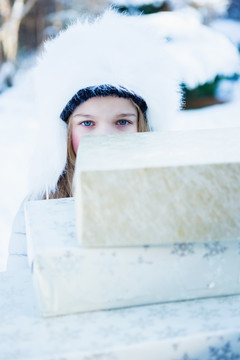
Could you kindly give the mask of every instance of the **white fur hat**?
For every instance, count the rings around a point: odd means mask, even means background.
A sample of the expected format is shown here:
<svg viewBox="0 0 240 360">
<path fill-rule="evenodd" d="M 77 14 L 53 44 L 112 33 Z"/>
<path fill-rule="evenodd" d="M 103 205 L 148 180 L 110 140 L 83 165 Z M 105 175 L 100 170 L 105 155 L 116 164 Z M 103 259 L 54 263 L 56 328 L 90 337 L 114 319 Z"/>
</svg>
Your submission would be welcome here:
<svg viewBox="0 0 240 360">
<path fill-rule="evenodd" d="M 83 22 L 78 21 L 59 34 L 57 38 L 46 42 L 41 56 L 35 70 L 36 99 L 38 105 L 39 127 L 39 142 L 36 146 L 33 162 L 32 178 L 30 184 L 30 191 L 34 197 L 41 197 L 47 188 L 50 191 L 55 191 L 58 180 L 66 165 L 66 158 L 67 126 L 60 118 L 60 114 L 68 102 L 79 90 L 87 87 L 108 84 L 117 87 L 122 86 L 140 96 L 144 99 L 148 106 L 147 115 L 150 130 L 158 131 L 171 129 L 171 124 L 180 102 L 180 95 L 174 70 L 174 65 L 168 52 L 167 47 L 163 40 L 159 38 L 153 29 L 130 16 L 122 15 L 110 9 L 92 23 L 87 21 Z"/>
</svg>

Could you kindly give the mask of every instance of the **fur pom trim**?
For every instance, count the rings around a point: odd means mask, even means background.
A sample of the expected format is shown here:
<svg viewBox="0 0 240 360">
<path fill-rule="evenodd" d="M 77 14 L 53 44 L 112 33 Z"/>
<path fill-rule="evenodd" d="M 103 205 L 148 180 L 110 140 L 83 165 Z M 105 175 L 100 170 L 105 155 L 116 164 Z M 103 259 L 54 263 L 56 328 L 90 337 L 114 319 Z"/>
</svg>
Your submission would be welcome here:
<svg viewBox="0 0 240 360">
<path fill-rule="evenodd" d="M 96 86 L 104 84 L 110 84 L 116 87 L 122 86 L 142 97 L 148 105 L 147 116 L 149 124 L 151 130 L 158 131 L 171 129 L 171 125 L 180 103 L 180 94 L 174 72 L 175 67 L 167 48 L 167 44 L 157 35 L 154 29 L 133 17 L 121 14 L 109 9 L 92 23 L 87 21 L 83 22 L 78 21 L 70 26 L 56 38 L 45 43 L 44 49 L 35 70 L 36 97 L 39 117 L 39 142 L 36 146 L 36 153 L 33 160 L 34 164 L 33 177 L 30 185 L 33 197 L 41 197 L 45 190 L 55 191 L 58 180 L 65 168 L 67 152 L 66 145 L 67 141 L 66 137 L 67 131 L 66 125 L 60 118 L 61 112 L 72 97 L 81 89 L 91 86 Z"/>
</svg>

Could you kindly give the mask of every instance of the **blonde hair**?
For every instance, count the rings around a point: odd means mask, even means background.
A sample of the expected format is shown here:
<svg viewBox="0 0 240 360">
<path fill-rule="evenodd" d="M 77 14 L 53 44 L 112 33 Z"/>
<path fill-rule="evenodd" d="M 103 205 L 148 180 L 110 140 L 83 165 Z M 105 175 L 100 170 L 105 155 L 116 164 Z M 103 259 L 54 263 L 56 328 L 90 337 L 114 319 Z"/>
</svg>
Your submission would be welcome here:
<svg viewBox="0 0 240 360">
<path fill-rule="evenodd" d="M 49 198 L 53 199 L 62 198 L 73 197 L 72 188 L 72 184 L 75 166 L 76 159 L 76 155 L 73 148 L 72 139 L 72 115 L 69 116 L 68 123 L 67 148 L 67 160 L 65 169 L 63 173 L 59 179 L 56 192 L 50 194 Z M 130 99 L 129 99 L 136 108 L 137 109 L 138 119 L 137 128 L 137 132 L 146 132 L 150 131 L 148 127 L 147 120 L 143 114 L 139 106 Z"/>
</svg>

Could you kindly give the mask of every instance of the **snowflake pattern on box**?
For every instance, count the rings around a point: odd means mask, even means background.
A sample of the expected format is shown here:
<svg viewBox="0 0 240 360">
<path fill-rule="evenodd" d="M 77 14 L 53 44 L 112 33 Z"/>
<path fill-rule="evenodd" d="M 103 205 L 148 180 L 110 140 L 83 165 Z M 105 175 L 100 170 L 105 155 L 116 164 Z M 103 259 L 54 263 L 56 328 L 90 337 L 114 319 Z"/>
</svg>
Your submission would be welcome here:
<svg viewBox="0 0 240 360">
<path fill-rule="evenodd" d="M 205 258 L 222 254 L 227 250 L 227 247 L 219 242 L 217 241 L 218 242 L 209 243 L 205 243 L 204 246 L 205 247 L 207 251 L 203 256 Z"/>
<path fill-rule="evenodd" d="M 238 353 L 233 352 L 230 342 L 227 342 L 226 344 L 221 347 L 210 347 L 209 350 L 209 360 L 236 360 L 240 359 L 240 353 L 236 354 Z"/>
<path fill-rule="evenodd" d="M 240 352 L 236 353 L 233 349 L 231 345 L 230 340 L 223 345 L 221 346 L 210 346 L 208 349 L 206 359 L 205 356 L 204 356 L 200 358 L 193 357 L 186 353 L 181 357 L 177 359 L 173 359 L 176 360 L 201 360 L 205 359 L 210 360 L 239 360 L 240 358 Z"/>
<path fill-rule="evenodd" d="M 186 256 L 192 254 L 194 254 L 194 244 L 192 243 L 174 243 L 173 246 L 173 250 L 172 248 L 171 254 L 173 254 L 177 255 L 181 257 Z"/>
<path fill-rule="evenodd" d="M 117 360 L 117 356 L 108 352 L 109 353 L 101 354 L 95 354 L 87 356 L 84 356 L 82 360 L 107 360 L 105 359 L 110 360 Z M 61 358 L 60 360 L 62 360 Z"/>
<path fill-rule="evenodd" d="M 194 356 L 194 358 L 189 356 L 188 354 L 184 354 L 181 359 L 178 360 L 201 360 L 199 358 L 195 358 Z"/>
<path fill-rule="evenodd" d="M 240 239 L 238 242 L 238 253 L 240 256 Z"/>
</svg>

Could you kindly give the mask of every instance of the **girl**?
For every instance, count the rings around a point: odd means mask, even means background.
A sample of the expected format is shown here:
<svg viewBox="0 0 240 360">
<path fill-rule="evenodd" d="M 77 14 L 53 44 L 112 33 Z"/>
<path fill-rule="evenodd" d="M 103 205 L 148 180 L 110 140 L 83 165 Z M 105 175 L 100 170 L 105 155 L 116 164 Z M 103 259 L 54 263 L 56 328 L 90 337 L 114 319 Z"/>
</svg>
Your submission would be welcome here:
<svg viewBox="0 0 240 360">
<path fill-rule="evenodd" d="M 168 52 L 167 46 L 149 25 L 144 25 L 141 21 L 141 17 L 133 17 L 119 14 L 110 9 L 93 22 L 77 22 L 64 31 L 56 38 L 45 43 L 43 51 L 34 70 L 34 78 L 36 97 L 36 110 L 33 116 L 37 119 L 36 136 L 35 141 L 36 145 L 30 166 L 28 199 L 38 199 L 59 198 L 72 196 L 72 180 L 78 146 L 82 136 L 89 135 L 109 134 L 150 131 L 158 131 L 171 129 L 171 123 L 179 106 L 180 99 L 174 65 Z M 22 248 L 21 253 L 26 254 L 26 246 L 25 242 L 20 246 L 21 239 L 18 234 L 24 231 L 24 216 L 23 207 L 16 217 L 12 238 L 10 242 L 10 255 L 16 253 L 16 249 Z M 8 269 L 16 268 L 17 256 L 9 256 Z"/>
<path fill-rule="evenodd" d="M 87 135 L 150 131 L 158 131 L 170 129 L 175 112 L 179 107 L 180 95 L 178 89 L 174 65 L 166 45 L 153 29 L 141 22 L 141 17 L 133 17 L 119 14 L 110 9 L 93 22 L 77 22 L 64 31 L 56 38 L 45 43 L 44 49 L 35 70 L 35 77 L 38 120 L 38 139 L 32 162 L 29 192 L 32 198 L 55 198 L 72 196 L 72 180 L 77 149 L 81 136 Z M 103 126 L 107 114 L 109 124 L 115 126 Z M 135 114 L 135 118 L 126 116 L 129 112 Z"/>
</svg>

